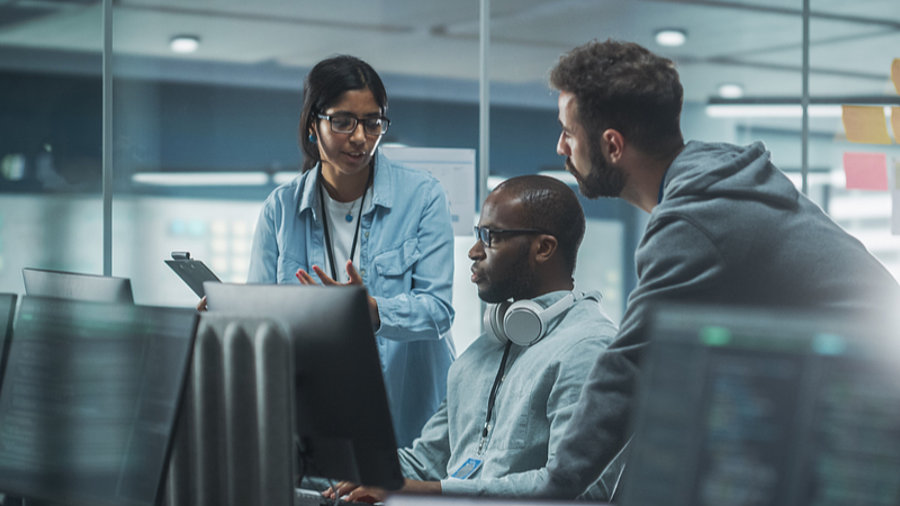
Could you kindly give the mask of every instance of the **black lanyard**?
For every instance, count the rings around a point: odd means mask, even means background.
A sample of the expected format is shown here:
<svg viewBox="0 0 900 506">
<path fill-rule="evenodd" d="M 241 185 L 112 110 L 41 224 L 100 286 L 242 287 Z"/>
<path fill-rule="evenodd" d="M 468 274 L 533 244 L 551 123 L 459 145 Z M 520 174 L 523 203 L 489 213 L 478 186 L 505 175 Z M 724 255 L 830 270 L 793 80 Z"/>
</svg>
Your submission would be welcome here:
<svg viewBox="0 0 900 506">
<path fill-rule="evenodd" d="M 478 449 L 479 453 L 480 453 L 484 446 L 489 432 L 490 422 L 497 394 L 504 375 L 505 369 L 512 343 L 510 340 L 506 344 L 499 368 L 489 395 L 487 411 L 485 422 L 482 433 L 482 439 Z"/>
<path fill-rule="evenodd" d="M 320 170 L 319 189 L 319 193 L 321 202 L 323 227 L 327 253 L 331 268 L 332 280 L 338 281 L 332 242 L 331 240 L 328 226 L 327 213 L 323 191 L 323 185 L 322 181 L 323 175 Z M 365 197 L 373 178 L 374 167 L 370 167 L 367 182 L 361 200 L 357 218 L 357 222 L 349 254 L 351 261 L 355 251 L 361 225 L 361 218 L 365 202 Z"/>
</svg>

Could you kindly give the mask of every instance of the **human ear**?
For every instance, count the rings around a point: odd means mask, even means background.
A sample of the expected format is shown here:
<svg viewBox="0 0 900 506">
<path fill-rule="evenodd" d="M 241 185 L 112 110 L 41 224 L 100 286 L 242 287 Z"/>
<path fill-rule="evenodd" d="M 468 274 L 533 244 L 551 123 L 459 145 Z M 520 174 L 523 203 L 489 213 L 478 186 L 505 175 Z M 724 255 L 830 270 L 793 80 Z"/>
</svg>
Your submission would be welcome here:
<svg viewBox="0 0 900 506">
<path fill-rule="evenodd" d="M 604 131 L 601 136 L 609 162 L 614 164 L 620 161 L 624 154 L 625 142 L 624 136 L 617 130 L 609 128 Z"/>
<path fill-rule="evenodd" d="M 547 234 L 540 234 L 533 243 L 533 255 L 536 262 L 541 263 L 545 262 L 551 259 L 558 248 L 558 241 L 553 235 Z"/>
</svg>

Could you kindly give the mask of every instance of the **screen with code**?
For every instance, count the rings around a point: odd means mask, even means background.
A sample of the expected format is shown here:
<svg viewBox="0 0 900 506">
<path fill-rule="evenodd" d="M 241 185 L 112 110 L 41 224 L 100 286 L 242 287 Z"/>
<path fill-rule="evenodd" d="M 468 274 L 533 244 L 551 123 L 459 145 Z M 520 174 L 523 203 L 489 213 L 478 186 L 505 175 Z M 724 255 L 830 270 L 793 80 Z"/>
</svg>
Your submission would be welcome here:
<svg viewBox="0 0 900 506">
<path fill-rule="evenodd" d="M 900 497 L 900 329 L 877 318 L 708 307 L 677 306 L 660 309 L 654 317 L 635 418 L 635 435 L 625 479 L 624 504 L 713 505 L 897 505 Z"/>
<path fill-rule="evenodd" d="M 69 505 L 154 505 L 160 488 L 175 420 L 190 359 L 197 315 L 194 310 L 24 297 L 10 344 L 6 370 L 0 385 L 0 491 L 16 496 Z"/>
</svg>

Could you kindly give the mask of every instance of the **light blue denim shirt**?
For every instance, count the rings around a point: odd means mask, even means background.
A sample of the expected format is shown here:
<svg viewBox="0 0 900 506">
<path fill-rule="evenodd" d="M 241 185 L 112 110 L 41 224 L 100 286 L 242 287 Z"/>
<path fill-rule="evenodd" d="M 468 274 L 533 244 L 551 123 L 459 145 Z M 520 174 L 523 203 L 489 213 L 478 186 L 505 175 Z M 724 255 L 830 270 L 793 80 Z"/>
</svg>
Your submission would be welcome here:
<svg viewBox="0 0 900 506">
<path fill-rule="evenodd" d="M 483 335 L 470 345 L 450 368 L 447 399 L 423 429 L 421 437 L 415 440 L 412 446 L 398 450 L 403 475 L 408 478 L 429 481 L 440 480 L 443 493 L 454 494 L 530 496 L 540 489 L 547 479 L 547 463 L 555 454 L 557 445 L 565 434 L 584 382 L 594 364 L 615 336 L 617 328 L 595 300 L 583 299 L 549 325 L 547 336 L 530 347 L 512 346 L 501 385 L 498 389 L 488 435 L 482 447 L 482 432 L 486 416 L 489 396 L 505 347 L 491 336 Z M 482 462 L 466 480 L 452 477 L 470 458 Z M 569 292 L 557 290 L 532 300 L 546 308 Z"/>
<path fill-rule="evenodd" d="M 443 188 L 429 173 L 393 163 L 377 150 L 371 204 L 367 203 L 361 222 L 358 270 L 370 294 L 376 299 L 381 322 L 376 337 L 398 445 L 409 445 L 445 397 L 447 372 L 456 354 L 449 333 L 454 313 L 451 303 L 453 271 L 453 235 L 448 203 Z M 317 166 L 277 188 L 267 198 L 259 215 L 252 247 L 248 283 L 299 283 L 294 274 L 301 268 L 311 272 L 312 264 L 327 269 L 318 185 L 321 167 Z"/>
</svg>

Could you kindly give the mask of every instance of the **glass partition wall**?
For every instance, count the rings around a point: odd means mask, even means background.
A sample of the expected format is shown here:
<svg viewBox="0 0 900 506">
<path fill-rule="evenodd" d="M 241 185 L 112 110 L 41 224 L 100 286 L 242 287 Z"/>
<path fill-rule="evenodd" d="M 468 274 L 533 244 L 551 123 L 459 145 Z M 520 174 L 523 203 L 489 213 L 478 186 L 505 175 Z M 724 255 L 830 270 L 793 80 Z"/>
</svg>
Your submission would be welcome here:
<svg viewBox="0 0 900 506">
<path fill-rule="evenodd" d="M 0 6 L 0 292 L 22 293 L 24 289 L 21 268 L 32 267 L 99 273 L 103 266 L 101 129 L 102 86 L 101 79 L 102 40 L 101 5 L 96 2 L 7 2 Z"/>
<path fill-rule="evenodd" d="M 558 133 L 556 95 L 547 88 L 547 72 L 561 54 L 588 40 L 614 38 L 635 41 L 676 61 L 686 91 L 682 125 L 686 139 L 767 144 L 777 165 L 900 277 L 900 256 L 896 202 L 889 187 L 857 189 L 845 179 L 847 152 L 883 155 L 886 172 L 897 171 L 899 134 L 884 120 L 889 144 L 849 142 L 841 120 L 841 105 L 898 106 L 900 94 L 891 80 L 892 59 L 900 57 L 900 5 L 896 1 L 774 0 L 743 2 L 698 0 L 582 1 L 560 0 L 402 0 L 326 2 L 207 0 L 19 0 L 0 7 L 0 290 L 22 293 L 21 267 L 41 267 L 131 277 L 138 303 L 194 305 L 194 295 L 162 262 L 174 250 L 186 250 L 209 264 L 226 281 L 245 281 L 252 233 L 262 200 L 276 185 L 297 173 L 301 158 L 297 140 L 302 80 L 312 64 L 328 56 L 345 52 L 366 59 L 383 76 L 390 99 L 388 145 L 475 150 L 477 174 L 469 186 L 481 202 L 485 188 L 513 175 L 542 172 L 565 179 L 564 160 L 554 152 Z M 580 288 L 603 290 L 608 311 L 618 319 L 635 278 L 632 255 L 647 215 L 616 199 L 582 200 L 590 223 L 575 277 Z M 479 332 L 480 304 L 468 278 L 471 234 L 457 236 L 454 299 L 458 312 L 454 335 L 461 349 Z M 104 125 L 111 148 L 106 166 L 101 163 Z M 104 196 L 111 204 L 110 217 L 104 221 Z M 109 95 L 103 96 L 104 56 Z"/>
</svg>

